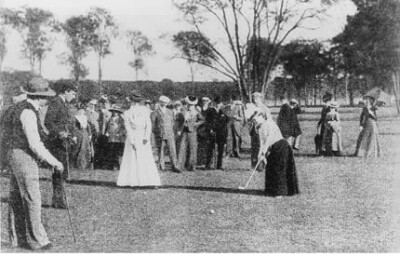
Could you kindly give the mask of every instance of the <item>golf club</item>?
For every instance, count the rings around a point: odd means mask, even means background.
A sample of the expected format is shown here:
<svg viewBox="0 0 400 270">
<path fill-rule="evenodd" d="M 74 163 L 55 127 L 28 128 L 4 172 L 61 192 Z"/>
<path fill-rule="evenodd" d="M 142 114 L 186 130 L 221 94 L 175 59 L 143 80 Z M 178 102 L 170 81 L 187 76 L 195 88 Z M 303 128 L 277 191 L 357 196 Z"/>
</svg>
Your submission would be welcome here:
<svg viewBox="0 0 400 270">
<path fill-rule="evenodd" d="M 256 165 L 250 177 L 246 183 L 244 187 L 243 186 L 239 186 L 238 189 L 244 190 L 245 189 L 248 187 L 254 175 L 257 170 L 257 169 L 260 164 L 262 160 L 259 160 Z"/>
</svg>

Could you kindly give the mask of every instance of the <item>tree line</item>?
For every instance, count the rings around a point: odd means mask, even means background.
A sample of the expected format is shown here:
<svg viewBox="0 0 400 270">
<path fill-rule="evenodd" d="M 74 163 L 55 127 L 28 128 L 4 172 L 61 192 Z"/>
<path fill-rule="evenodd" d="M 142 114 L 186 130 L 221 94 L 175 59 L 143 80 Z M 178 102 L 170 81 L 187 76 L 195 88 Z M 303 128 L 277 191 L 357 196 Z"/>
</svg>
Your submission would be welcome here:
<svg viewBox="0 0 400 270">
<path fill-rule="evenodd" d="M 361 94 L 374 86 L 378 86 L 395 95 L 398 104 L 400 59 L 399 55 L 400 3 L 395 0 L 352 0 L 357 7 L 357 14 L 347 17 L 347 24 L 343 31 L 332 39 L 323 42 L 315 40 L 296 40 L 288 41 L 294 32 L 319 22 L 326 14 L 330 7 L 342 0 L 322 0 L 318 1 L 298 0 L 172 0 L 173 4 L 181 13 L 185 20 L 192 28 L 187 31 L 180 31 L 167 38 L 178 49 L 173 57 L 187 61 L 192 77 L 192 88 L 195 80 L 195 66 L 204 66 L 222 74 L 236 84 L 242 99 L 248 99 L 253 91 L 260 91 L 266 93 L 272 91 L 275 97 L 292 96 L 303 99 L 305 103 L 316 103 L 317 98 L 324 90 L 330 90 L 336 95 L 345 96 L 349 103 L 353 104 L 355 95 Z M 93 7 L 85 14 L 68 18 L 65 22 L 58 22 L 52 13 L 38 8 L 24 7 L 20 9 L 1 9 L 0 17 L 3 27 L 11 27 L 19 32 L 23 40 L 22 53 L 28 59 L 32 71 L 37 71 L 40 75 L 42 61 L 51 50 L 54 43 L 54 33 L 65 33 L 68 50 L 63 56 L 64 62 L 70 66 L 71 76 L 77 83 L 88 75 L 88 70 L 81 61 L 92 51 L 96 53 L 98 65 L 98 88 L 101 93 L 102 69 L 102 60 L 111 54 L 110 43 L 119 35 L 118 24 L 110 12 L 103 8 Z M 132 52 L 132 57 L 127 64 L 134 70 L 137 81 L 139 72 L 145 65 L 144 59 L 154 54 L 152 42 L 145 34 L 137 30 L 133 29 L 123 33 Z M 4 29 L 0 29 L 0 67 L 6 53 Z M 210 35 L 210 26 L 221 30 L 217 37 Z"/>
</svg>

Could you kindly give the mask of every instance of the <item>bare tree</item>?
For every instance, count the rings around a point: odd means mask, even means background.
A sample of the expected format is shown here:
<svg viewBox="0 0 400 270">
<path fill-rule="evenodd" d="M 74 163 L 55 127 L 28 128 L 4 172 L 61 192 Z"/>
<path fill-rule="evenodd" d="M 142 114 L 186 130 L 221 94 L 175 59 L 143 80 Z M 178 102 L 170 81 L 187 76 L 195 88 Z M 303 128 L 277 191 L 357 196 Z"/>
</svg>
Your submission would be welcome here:
<svg viewBox="0 0 400 270">
<path fill-rule="evenodd" d="M 248 98 L 250 94 L 248 70 L 249 66 L 246 66 L 247 57 L 246 52 L 249 45 L 256 47 L 256 43 L 250 41 L 265 38 L 270 45 L 270 49 L 267 56 L 267 65 L 264 72 L 260 91 L 265 92 L 271 79 L 271 75 L 278 56 L 278 49 L 293 31 L 301 27 L 305 27 L 307 21 L 320 18 L 318 17 L 326 11 L 326 5 L 337 0 L 324 0 L 316 1 L 320 4 L 315 8 L 315 1 L 301 0 L 174 0 L 175 6 L 183 13 L 185 18 L 194 28 L 200 34 L 207 38 L 207 26 L 212 25 L 219 28 L 223 33 L 217 37 L 224 42 L 213 40 L 212 49 L 216 55 L 211 67 L 231 79 L 237 82 L 243 97 Z"/>
</svg>

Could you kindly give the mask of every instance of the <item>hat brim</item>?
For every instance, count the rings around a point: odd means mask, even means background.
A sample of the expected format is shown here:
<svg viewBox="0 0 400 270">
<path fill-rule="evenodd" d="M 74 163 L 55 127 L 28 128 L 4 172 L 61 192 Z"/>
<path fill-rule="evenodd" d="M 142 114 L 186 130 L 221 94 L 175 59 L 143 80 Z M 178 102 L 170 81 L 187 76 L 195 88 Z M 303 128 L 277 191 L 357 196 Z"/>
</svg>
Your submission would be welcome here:
<svg viewBox="0 0 400 270">
<path fill-rule="evenodd" d="M 48 97 L 52 97 L 56 95 L 56 92 L 49 88 L 45 91 L 32 92 L 26 91 L 26 90 L 22 88 L 21 91 L 23 93 L 28 95 L 29 96 L 39 96 Z"/>
<path fill-rule="evenodd" d="M 121 110 L 117 109 L 109 109 L 110 112 L 114 112 L 112 111 L 116 112 L 123 113 Z"/>
<path fill-rule="evenodd" d="M 196 105 L 198 103 L 198 99 L 197 98 L 193 101 L 192 102 L 189 98 L 185 98 L 185 102 L 189 105 Z"/>
</svg>

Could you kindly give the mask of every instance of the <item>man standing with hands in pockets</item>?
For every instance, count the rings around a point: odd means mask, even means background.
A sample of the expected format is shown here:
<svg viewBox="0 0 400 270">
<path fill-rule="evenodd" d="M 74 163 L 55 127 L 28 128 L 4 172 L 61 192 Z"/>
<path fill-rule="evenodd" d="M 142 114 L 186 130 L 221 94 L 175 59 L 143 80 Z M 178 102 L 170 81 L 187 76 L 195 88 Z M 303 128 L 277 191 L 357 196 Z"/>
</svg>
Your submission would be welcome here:
<svg viewBox="0 0 400 270">
<path fill-rule="evenodd" d="M 44 134 L 39 117 L 39 108 L 45 106 L 49 97 L 55 95 L 54 91 L 48 88 L 48 81 L 38 77 L 32 79 L 24 91 L 27 95 L 27 100 L 17 105 L 13 119 L 13 127 L 11 137 L 11 148 L 8 154 L 9 162 L 12 169 L 12 177 L 10 181 L 9 212 L 9 233 L 12 246 L 16 246 L 28 248 L 34 250 L 43 250 L 51 248 L 51 245 L 41 220 L 41 196 L 39 184 L 39 174 L 38 159 L 42 160 L 54 167 L 56 171 L 61 172 L 64 170 L 63 164 L 54 157 L 45 147 L 42 141 Z"/>
</svg>

